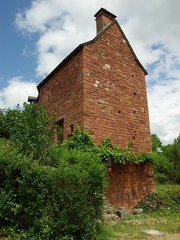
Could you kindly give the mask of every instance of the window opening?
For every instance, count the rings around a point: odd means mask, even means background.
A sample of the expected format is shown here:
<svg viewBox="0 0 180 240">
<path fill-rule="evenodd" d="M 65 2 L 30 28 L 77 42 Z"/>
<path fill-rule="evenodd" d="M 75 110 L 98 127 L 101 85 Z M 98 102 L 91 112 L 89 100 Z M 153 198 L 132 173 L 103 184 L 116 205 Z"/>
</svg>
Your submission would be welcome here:
<svg viewBox="0 0 180 240">
<path fill-rule="evenodd" d="M 63 119 L 57 123 L 58 127 L 57 132 L 57 138 L 60 143 L 64 142 L 63 141 L 64 126 L 64 120 Z"/>
<path fill-rule="evenodd" d="M 72 123 L 70 126 L 70 133 L 72 134 L 74 130 L 74 127 Z"/>
</svg>

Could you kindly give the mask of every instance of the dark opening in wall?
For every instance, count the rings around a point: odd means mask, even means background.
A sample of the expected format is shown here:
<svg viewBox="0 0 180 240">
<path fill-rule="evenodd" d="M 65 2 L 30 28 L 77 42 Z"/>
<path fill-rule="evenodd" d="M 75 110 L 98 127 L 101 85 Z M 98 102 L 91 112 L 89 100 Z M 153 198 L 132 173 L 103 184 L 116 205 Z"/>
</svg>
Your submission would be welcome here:
<svg viewBox="0 0 180 240">
<path fill-rule="evenodd" d="M 119 113 L 121 113 L 120 109 L 118 112 Z"/>
<path fill-rule="evenodd" d="M 74 130 L 74 127 L 72 123 L 70 126 L 70 133 L 72 134 Z"/>
<path fill-rule="evenodd" d="M 64 119 L 61 119 L 61 120 L 57 122 L 58 127 L 57 130 L 57 138 L 60 143 L 64 142 L 63 141 L 64 126 Z"/>
<path fill-rule="evenodd" d="M 70 138 L 71 137 L 74 130 L 74 127 L 72 123 L 70 126 L 70 133 L 68 134 L 68 138 Z"/>
<path fill-rule="evenodd" d="M 134 92 L 134 95 L 136 95 L 136 92 Z"/>
<path fill-rule="evenodd" d="M 136 112 L 137 111 L 134 111 L 134 115 Z"/>
</svg>

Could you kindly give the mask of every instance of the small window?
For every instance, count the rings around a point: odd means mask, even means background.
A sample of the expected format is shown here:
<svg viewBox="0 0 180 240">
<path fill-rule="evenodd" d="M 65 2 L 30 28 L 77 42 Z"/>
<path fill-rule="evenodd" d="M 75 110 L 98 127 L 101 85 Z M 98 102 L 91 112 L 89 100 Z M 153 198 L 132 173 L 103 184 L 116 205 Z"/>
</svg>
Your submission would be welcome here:
<svg viewBox="0 0 180 240">
<path fill-rule="evenodd" d="M 70 126 L 70 133 L 72 134 L 74 130 L 74 127 L 72 123 Z"/>
<path fill-rule="evenodd" d="M 70 126 L 70 133 L 68 134 L 68 138 L 71 137 L 74 130 L 74 127 L 72 123 Z"/>
<path fill-rule="evenodd" d="M 62 120 L 58 122 L 57 125 L 58 125 L 57 132 L 57 139 L 61 144 L 63 142 L 63 138 L 64 128 L 64 120 Z"/>
</svg>

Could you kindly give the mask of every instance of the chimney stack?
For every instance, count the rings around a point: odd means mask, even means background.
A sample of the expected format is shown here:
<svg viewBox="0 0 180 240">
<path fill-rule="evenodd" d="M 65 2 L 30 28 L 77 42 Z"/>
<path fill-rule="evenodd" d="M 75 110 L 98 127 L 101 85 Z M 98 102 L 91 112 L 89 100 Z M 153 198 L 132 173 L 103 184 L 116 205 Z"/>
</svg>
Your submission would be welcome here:
<svg viewBox="0 0 180 240">
<path fill-rule="evenodd" d="M 106 9 L 102 8 L 93 16 L 97 19 L 95 19 L 96 21 L 96 26 L 97 34 L 103 29 L 117 17 L 113 14 L 107 11 Z"/>
</svg>

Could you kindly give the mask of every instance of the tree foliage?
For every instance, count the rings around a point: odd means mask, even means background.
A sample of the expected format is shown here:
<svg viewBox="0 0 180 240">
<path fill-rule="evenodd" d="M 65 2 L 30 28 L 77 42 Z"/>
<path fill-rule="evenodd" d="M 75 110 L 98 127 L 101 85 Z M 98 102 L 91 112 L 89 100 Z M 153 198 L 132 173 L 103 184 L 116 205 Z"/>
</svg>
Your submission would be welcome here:
<svg viewBox="0 0 180 240">
<path fill-rule="evenodd" d="M 156 158 L 155 156 L 154 160 L 155 178 L 158 182 L 163 183 L 171 182 L 180 184 L 180 135 L 175 139 L 173 144 L 169 144 L 165 146 L 161 146 L 163 145 L 155 133 L 151 135 L 152 140 L 152 144 L 154 153 L 156 152 L 157 148 L 161 148 L 163 152 L 157 153 L 156 154 Z"/>
<path fill-rule="evenodd" d="M 174 178 L 175 180 L 179 185 L 180 181 L 180 134 L 174 141 L 173 147 L 171 149 L 171 160 L 174 166 Z"/>
<path fill-rule="evenodd" d="M 122 149 L 118 146 L 112 143 L 111 139 L 108 137 L 105 139 L 103 141 L 99 146 L 96 146 L 93 142 L 91 137 L 86 130 L 82 130 L 79 128 L 77 128 L 69 139 L 63 142 L 61 146 L 70 150 L 73 149 L 77 149 L 81 151 L 92 152 L 99 156 L 100 158 L 103 162 L 107 162 L 110 160 L 115 163 L 119 162 L 120 163 L 125 164 L 128 162 L 134 162 L 136 163 L 153 161 L 155 155 L 150 152 L 148 153 L 139 153 L 141 152 L 134 153 L 131 147 L 131 143 L 127 145 L 124 149 Z"/>
<path fill-rule="evenodd" d="M 66 150 L 60 147 L 55 146 L 52 151 L 53 161 L 57 164 L 44 165 L 38 161 L 34 161 L 29 157 L 20 153 L 12 141 L 1 139 L 0 142 L 0 190 L 1 194 L 0 203 L 0 221 L 1 229 L 9 226 L 17 232 L 21 232 L 18 239 L 46 239 L 89 240 L 94 238 L 99 227 L 99 223 L 102 217 L 103 196 L 105 184 L 105 167 L 101 162 L 98 156 L 92 153 L 85 152 L 83 153 L 78 150 Z M 17 237 L 13 236 L 15 240 Z"/>
<path fill-rule="evenodd" d="M 8 234 L 10 239 L 42 239 L 56 239 L 73 240 L 80 239 L 89 240 L 95 237 L 101 218 L 102 212 L 103 196 L 105 184 L 105 167 L 102 163 L 98 155 L 92 152 L 84 151 L 77 148 L 80 144 L 82 150 L 84 141 L 89 147 L 93 145 L 85 135 L 79 136 L 74 136 L 74 140 L 70 143 L 72 149 L 68 149 L 62 146 L 55 146 L 53 142 L 54 132 L 54 119 L 49 117 L 42 106 L 38 105 L 29 105 L 25 104 L 22 111 L 18 106 L 15 110 L 7 109 L 0 110 L 0 190 L 1 194 L 0 203 L 0 225 L 4 230 L 7 226 L 14 230 Z M 19 232 L 18 237 L 12 233 Z"/>
<path fill-rule="evenodd" d="M 152 151 L 154 152 L 158 149 L 156 148 L 161 148 L 162 147 L 162 143 L 156 134 L 151 134 L 152 147 Z"/>
<path fill-rule="evenodd" d="M 53 141 L 54 136 L 53 127 L 54 118 L 49 118 L 45 110 L 41 105 L 37 104 L 30 105 L 25 103 L 24 106 L 24 110 L 21 110 L 18 105 L 15 109 L 0 109 L 0 137 L 4 137 L 4 138 L 12 140 L 20 150 L 23 153 L 30 156 L 34 159 L 40 161 L 47 158 L 50 153 Z"/>
</svg>

